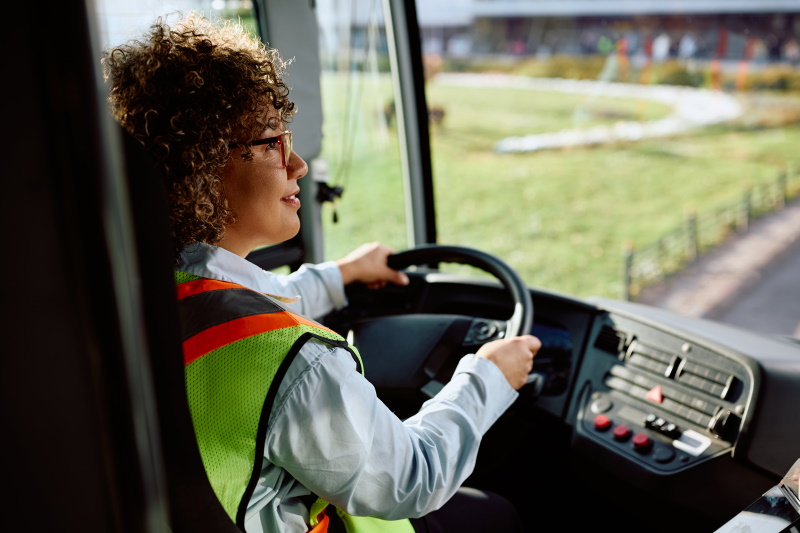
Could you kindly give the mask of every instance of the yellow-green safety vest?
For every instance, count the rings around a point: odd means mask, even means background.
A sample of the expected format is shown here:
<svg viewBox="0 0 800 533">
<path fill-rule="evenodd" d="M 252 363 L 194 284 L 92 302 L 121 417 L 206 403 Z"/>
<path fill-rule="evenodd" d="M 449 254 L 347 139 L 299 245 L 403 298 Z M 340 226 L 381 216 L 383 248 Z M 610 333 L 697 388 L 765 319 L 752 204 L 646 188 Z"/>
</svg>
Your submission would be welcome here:
<svg viewBox="0 0 800 533">
<path fill-rule="evenodd" d="M 177 270 L 175 276 L 184 356 L 186 392 L 198 445 L 207 476 L 219 501 L 232 520 L 243 530 L 246 508 L 258 481 L 261 465 L 260 455 L 274 399 L 282 379 L 301 347 L 312 338 L 346 349 L 353 357 L 359 370 L 363 373 L 360 355 L 339 334 L 313 321 L 288 311 L 261 293 L 238 284 L 194 276 Z M 410 533 L 414 531 L 408 520 L 386 521 L 370 517 L 353 517 L 336 508 L 348 532 L 367 533 L 389 532 Z M 328 521 L 324 511 L 329 504 L 320 498 L 312 505 L 310 526 L 315 533 L 325 531 Z"/>
</svg>

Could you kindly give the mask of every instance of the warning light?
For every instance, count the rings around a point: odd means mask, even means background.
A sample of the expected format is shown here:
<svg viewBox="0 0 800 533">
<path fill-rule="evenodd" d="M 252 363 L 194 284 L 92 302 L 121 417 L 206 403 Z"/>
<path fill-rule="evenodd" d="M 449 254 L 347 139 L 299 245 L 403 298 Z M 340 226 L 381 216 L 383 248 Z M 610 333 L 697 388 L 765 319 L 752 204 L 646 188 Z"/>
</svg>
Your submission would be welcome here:
<svg viewBox="0 0 800 533">
<path fill-rule="evenodd" d="M 660 404 L 663 402 L 662 385 L 657 385 L 650 390 L 645 396 L 646 399 L 654 403 Z"/>
</svg>

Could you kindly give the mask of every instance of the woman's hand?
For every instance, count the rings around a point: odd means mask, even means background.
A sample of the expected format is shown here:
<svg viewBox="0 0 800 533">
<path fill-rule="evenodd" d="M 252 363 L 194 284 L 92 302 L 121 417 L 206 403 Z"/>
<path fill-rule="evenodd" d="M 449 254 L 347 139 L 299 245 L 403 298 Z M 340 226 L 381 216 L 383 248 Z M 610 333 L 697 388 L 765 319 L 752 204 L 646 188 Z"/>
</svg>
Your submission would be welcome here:
<svg viewBox="0 0 800 533">
<path fill-rule="evenodd" d="M 490 360 L 498 366 L 511 386 L 517 391 L 525 385 L 529 374 L 532 370 L 534 357 L 541 347 L 541 342 L 538 338 L 531 335 L 523 335 L 514 338 L 497 340 L 485 344 L 477 351 L 476 355 Z"/>
<path fill-rule="evenodd" d="M 387 257 L 395 252 L 377 241 L 363 245 L 336 262 L 339 267 L 345 285 L 355 282 L 365 283 L 370 288 L 378 288 L 383 286 L 388 282 L 394 283 L 398 285 L 407 285 L 409 280 L 405 273 L 390 268 L 387 263 Z"/>
</svg>

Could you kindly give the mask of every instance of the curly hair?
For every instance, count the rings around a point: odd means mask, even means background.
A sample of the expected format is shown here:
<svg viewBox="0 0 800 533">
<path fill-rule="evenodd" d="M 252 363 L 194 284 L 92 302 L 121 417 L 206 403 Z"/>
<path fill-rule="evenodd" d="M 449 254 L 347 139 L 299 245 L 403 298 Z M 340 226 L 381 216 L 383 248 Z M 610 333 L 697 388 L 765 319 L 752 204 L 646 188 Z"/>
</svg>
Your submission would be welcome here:
<svg viewBox="0 0 800 533">
<path fill-rule="evenodd" d="M 288 98 L 289 89 L 282 79 L 286 65 L 276 50 L 266 46 L 239 25 L 229 21 L 214 22 L 196 13 L 191 13 L 171 27 L 159 17 L 142 40 L 134 40 L 106 51 L 102 60 L 104 78 L 109 86 L 109 100 L 114 118 L 142 144 L 164 171 L 170 207 L 171 230 L 177 262 L 180 251 L 188 244 L 198 241 L 214 244 L 224 237 L 226 227 L 235 220 L 235 214 L 228 206 L 218 173 L 230 158 L 228 144 L 234 142 L 246 144 L 242 158 L 252 160 L 253 152 L 248 143 L 256 139 L 267 126 L 275 128 L 290 121 L 297 108 Z"/>
</svg>

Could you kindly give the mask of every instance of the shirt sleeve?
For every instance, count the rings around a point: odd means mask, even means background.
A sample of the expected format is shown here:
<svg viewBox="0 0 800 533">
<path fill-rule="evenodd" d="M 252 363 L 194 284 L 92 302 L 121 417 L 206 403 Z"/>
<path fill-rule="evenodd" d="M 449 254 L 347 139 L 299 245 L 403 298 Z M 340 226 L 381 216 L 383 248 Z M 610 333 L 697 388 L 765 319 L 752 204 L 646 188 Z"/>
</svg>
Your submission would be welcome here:
<svg viewBox="0 0 800 533">
<path fill-rule="evenodd" d="M 281 385 L 268 428 L 265 451 L 268 460 L 281 467 L 315 493 L 354 516 L 372 516 L 389 520 L 421 516 L 442 506 L 453 494 L 473 470 L 481 437 L 518 396 L 497 366 L 485 359 L 469 354 L 461 360 L 451 381 L 414 416 L 402 421 L 377 398 L 374 387 L 357 371 L 348 351 L 313 341 L 301 348 L 298 358 L 309 364 L 294 362 Z"/>
<path fill-rule="evenodd" d="M 288 275 L 270 275 L 270 282 L 273 286 L 264 291 L 273 294 L 289 296 L 300 296 L 299 300 L 287 305 L 293 312 L 316 319 L 321 317 L 334 310 L 345 306 L 347 302 L 340 270 L 334 260 L 314 265 L 305 263 L 296 271 Z"/>
</svg>

